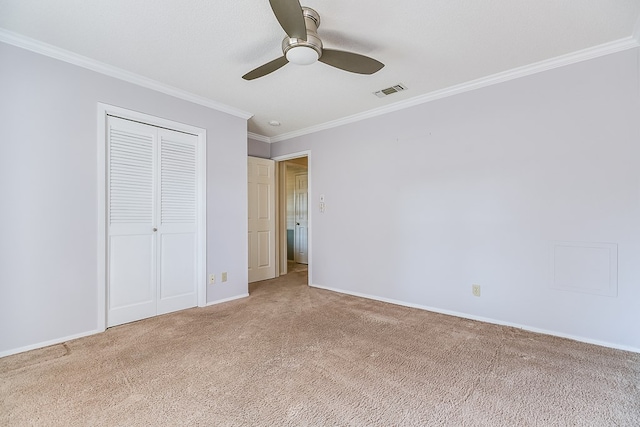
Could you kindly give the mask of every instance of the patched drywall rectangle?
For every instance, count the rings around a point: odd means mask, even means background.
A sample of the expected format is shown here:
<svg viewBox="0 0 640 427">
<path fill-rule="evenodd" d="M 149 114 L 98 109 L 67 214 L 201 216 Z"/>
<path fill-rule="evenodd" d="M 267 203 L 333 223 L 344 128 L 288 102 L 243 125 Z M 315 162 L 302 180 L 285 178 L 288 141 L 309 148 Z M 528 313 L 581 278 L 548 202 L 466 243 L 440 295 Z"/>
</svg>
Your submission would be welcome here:
<svg viewBox="0 0 640 427">
<path fill-rule="evenodd" d="M 606 243 L 560 242 L 554 242 L 552 246 L 551 263 L 552 282 L 551 287 L 557 289 L 589 293 L 607 296 L 617 296 L 617 244 Z"/>
</svg>

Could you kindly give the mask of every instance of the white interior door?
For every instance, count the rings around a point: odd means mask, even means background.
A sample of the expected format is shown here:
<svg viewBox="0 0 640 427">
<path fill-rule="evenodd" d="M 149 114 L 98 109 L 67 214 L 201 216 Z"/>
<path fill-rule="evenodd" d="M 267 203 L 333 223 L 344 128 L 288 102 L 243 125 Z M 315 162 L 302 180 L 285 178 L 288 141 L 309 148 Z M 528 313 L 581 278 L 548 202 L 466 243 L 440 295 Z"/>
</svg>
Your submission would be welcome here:
<svg viewBox="0 0 640 427">
<path fill-rule="evenodd" d="M 275 224 L 275 162 L 267 159 L 248 157 L 248 264 L 249 268 L 248 275 L 250 282 L 274 278 L 276 270 L 275 259 Z"/>
<path fill-rule="evenodd" d="M 197 154 L 197 137 L 109 116 L 107 142 L 107 326 L 113 326 L 197 305 L 196 256 L 197 225 L 196 220 Z"/>
<path fill-rule="evenodd" d="M 157 245 L 158 253 L 157 314 L 163 314 L 197 305 L 197 137 L 189 134 L 158 128 L 159 142 L 159 195 Z"/>
<path fill-rule="evenodd" d="M 295 215 L 294 250 L 294 259 L 296 263 L 308 264 L 308 175 L 306 174 L 299 174 L 295 176 L 295 193 L 294 191 Z"/>
<path fill-rule="evenodd" d="M 156 177 L 157 132 L 153 128 L 138 123 L 110 117 L 108 125 L 107 175 L 108 241 L 108 316 L 107 325 L 112 326 L 156 315 L 156 235 L 155 231 Z"/>
</svg>

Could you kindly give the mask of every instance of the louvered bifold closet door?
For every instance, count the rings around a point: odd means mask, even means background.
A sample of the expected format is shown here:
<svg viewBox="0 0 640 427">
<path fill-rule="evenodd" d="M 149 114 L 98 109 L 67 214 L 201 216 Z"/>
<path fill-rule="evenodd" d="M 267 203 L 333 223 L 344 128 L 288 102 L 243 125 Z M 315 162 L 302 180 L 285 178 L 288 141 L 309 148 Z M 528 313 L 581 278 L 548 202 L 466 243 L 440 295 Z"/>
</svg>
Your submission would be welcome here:
<svg viewBox="0 0 640 427">
<path fill-rule="evenodd" d="M 108 302 L 107 325 L 112 326 L 191 307 L 197 306 L 197 248 L 198 140 L 197 136 L 109 116 L 108 124 L 107 183 L 108 213 L 108 257 L 107 298 Z"/>
<path fill-rule="evenodd" d="M 195 306 L 197 302 L 197 184 L 197 136 L 164 129 L 159 129 L 160 164 L 159 215 L 158 252 L 159 260 L 158 314 L 165 313 Z"/>
<path fill-rule="evenodd" d="M 112 326 L 156 315 L 156 294 L 157 290 L 156 269 L 156 240 L 155 231 L 156 182 L 157 132 L 155 128 L 126 120 L 110 117 L 108 121 L 107 178 L 108 257 L 107 278 L 107 325 Z"/>
</svg>

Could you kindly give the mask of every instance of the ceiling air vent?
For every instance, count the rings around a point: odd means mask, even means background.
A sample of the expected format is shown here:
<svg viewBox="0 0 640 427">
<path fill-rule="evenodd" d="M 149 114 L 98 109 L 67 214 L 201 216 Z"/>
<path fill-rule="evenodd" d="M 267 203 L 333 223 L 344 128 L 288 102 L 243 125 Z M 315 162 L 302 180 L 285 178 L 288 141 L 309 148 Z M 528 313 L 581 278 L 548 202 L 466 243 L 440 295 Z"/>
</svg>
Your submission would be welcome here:
<svg viewBox="0 0 640 427">
<path fill-rule="evenodd" d="M 400 83 L 393 86 L 374 92 L 375 95 L 381 98 L 398 92 L 406 90 L 407 88 L 406 86 Z"/>
</svg>

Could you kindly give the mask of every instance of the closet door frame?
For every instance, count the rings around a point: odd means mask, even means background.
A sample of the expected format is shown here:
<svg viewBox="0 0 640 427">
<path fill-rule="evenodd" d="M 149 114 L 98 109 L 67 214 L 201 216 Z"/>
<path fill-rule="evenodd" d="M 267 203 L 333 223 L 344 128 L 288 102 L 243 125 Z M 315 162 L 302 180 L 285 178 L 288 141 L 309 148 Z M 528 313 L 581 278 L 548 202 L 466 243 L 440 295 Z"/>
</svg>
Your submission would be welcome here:
<svg viewBox="0 0 640 427">
<path fill-rule="evenodd" d="M 102 103 L 98 103 L 97 120 L 97 182 L 98 186 L 97 215 L 98 221 L 97 254 L 98 263 L 97 270 L 97 329 L 103 332 L 106 328 L 107 314 L 107 283 L 106 279 L 107 269 L 107 202 L 106 198 L 107 174 L 106 168 L 107 154 L 107 124 L 108 116 L 113 116 L 154 126 L 197 135 L 198 143 L 197 154 L 198 158 L 197 193 L 196 199 L 197 211 L 197 305 L 203 308 L 206 304 L 206 140 L 206 130 L 201 128 Z"/>
</svg>

